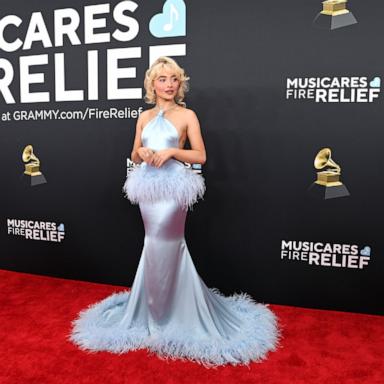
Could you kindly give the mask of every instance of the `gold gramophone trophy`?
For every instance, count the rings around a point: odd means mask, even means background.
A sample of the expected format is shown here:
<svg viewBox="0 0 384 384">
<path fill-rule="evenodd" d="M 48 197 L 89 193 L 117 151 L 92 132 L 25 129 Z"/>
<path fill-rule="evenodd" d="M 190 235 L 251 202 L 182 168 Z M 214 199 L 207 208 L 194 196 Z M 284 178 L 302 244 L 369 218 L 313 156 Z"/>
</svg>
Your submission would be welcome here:
<svg viewBox="0 0 384 384">
<path fill-rule="evenodd" d="M 29 176 L 29 181 L 30 181 L 29 185 L 33 186 L 46 183 L 46 179 L 40 170 L 40 160 L 36 156 L 33 151 L 33 145 L 27 145 L 24 149 L 22 155 L 22 159 L 25 164 L 25 168 L 24 175 Z"/>
<path fill-rule="evenodd" d="M 347 0 L 327 0 L 322 2 L 323 6 L 323 10 L 316 16 L 313 22 L 314 25 L 319 28 L 331 30 L 348 26 L 357 23 L 357 21 L 353 14 L 346 7 Z"/>
<path fill-rule="evenodd" d="M 340 180 L 341 173 L 341 169 L 339 165 L 331 158 L 331 148 L 322 148 L 318 153 L 315 158 L 314 163 L 314 167 L 319 170 L 324 169 L 326 170 L 317 172 L 317 180 L 311 185 L 310 190 L 320 195 L 325 199 L 328 199 L 342 197 L 350 195 L 346 187 Z"/>
</svg>

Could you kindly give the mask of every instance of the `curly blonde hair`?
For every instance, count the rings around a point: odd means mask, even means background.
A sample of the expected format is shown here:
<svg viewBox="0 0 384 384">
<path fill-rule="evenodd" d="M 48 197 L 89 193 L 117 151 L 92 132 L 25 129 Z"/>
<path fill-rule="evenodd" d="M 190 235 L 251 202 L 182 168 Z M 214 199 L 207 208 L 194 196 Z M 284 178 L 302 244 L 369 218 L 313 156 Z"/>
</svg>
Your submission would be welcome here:
<svg viewBox="0 0 384 384">
<path fill-rule="evenodd" d="M 185 94 L 189 88 L 188 80 L 190 79 L 185 73 L 184 69 L 179 66 L 175 60 L 169 57 L 163 56 L 157 59 L 150 67 L 145 73 L 144 86 L 146 93 L 144 98 L 145 102 L 149 104 L 156 104 L 156 95 L 154 89 L 153 82 L 159 74 L 162 69 L 166 67 L 168 69 L 174 72 L 175 75 L 180 82 L 180 85 L 177 93 L 175 97 L 175 102 L 179 105 L 186 107 L 186 103 L 183 101 Z"/>
</svg>

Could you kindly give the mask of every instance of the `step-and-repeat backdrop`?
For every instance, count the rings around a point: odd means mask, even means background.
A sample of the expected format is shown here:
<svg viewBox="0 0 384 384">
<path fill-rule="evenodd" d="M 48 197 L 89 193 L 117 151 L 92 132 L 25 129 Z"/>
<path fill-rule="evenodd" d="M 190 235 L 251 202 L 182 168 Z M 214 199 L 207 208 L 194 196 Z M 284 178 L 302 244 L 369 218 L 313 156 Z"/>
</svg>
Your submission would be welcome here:
<svg viewBox="0 0 384 384">
<path fill-rule="evenodd" d="M 143 82 L 144 72 L 157 57 L 164 55 L 175 58 L 191 78 L 186 104 L 198 114 L 207 150 L 207 163 L 202 167 L 207 187 L 205 198 L 188 214 L 186 238 L 197 269 L 207 284 L 226 293 L 249 292 L 257 301 L 311 307 L 383 314 L 382 283 L 384 242 L 382 233 L 383 201 L 383 96 L 380 83 L 384 73 L 384 56 L 381 42 L 384 34 L 383 5 L 379 0 L 292 1 L 166 0 L 105 1 L 53 0 L 47 1 L 3 0 L 0 12 L 0 150 L 1 172 L 0 205 L 0 268 L 44 275 L 131 286 L 140 256 L 144 233 L 138 206 L 131 205 L 122 193 L 138 115 L 145 109 Z"/>
</svg>

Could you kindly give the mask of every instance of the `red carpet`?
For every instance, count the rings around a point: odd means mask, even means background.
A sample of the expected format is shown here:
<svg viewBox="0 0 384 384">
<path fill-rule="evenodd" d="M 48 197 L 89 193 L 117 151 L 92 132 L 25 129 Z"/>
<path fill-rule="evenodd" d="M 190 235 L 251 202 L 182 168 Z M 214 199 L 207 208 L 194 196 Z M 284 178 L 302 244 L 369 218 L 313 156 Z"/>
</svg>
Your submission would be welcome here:
<svg viewBox="0 0 384 384">
<path fill-rule="evenodd" d="M 53 383 L 68 384 L 142 384 L 224 383 L 249 384 L 253 383 L 270 384 L 384 384 L 384 317 L 329 311 L 314 310 L 274 305 L 270 306 L 279 316 L 283 331 L 281 346 L 276 352 L 270 353 L 267 361 L 239 367 L 227 366 L 215 369 L 207 369 L 194 363 L 178 361 L 164 361 L 144 351 L 140 351 L 119 355 L 102 352 L 90 354 L 79 350 L 65 339 L 70 330 L 70 323 L 80 310 L 114 292 L 125 288 L 4 271 L 0 270 L 0 368 L 0 384 L 49 384 Z"/>
</svg>

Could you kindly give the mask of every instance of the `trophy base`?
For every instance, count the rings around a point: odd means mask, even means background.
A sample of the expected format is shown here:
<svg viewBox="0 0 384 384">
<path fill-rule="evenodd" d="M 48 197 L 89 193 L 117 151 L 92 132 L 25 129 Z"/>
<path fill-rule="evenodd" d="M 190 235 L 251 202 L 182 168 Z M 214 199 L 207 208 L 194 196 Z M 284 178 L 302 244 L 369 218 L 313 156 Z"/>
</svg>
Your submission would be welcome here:
<svg viewBox="0 0 384 384">
<path fill-rule="evenodd" d="M 323 199 L 325 200 L 330 199 L 350 196 L 350 194 L 348 190 L 344 184 L 331 186 L 325 186 L 318 184 L 315 181 L 309 188 L 308 190 L 314 197 Z"/>
<path fill-rule="evenodd" d="M 21 176 L 24 186 L 31 187 L 47 183 L 47 182 L 43 174 L 38 175 L 34 176 L 26 175 L 24 172 Z"/>
<path fill-rule="evenodd" d="M 350 12 L 337 15 L 327 15 L 320 12 L 315 18 L 312 24 L 317 27 L 323 29 L 332 30 L 344 27 L 358 23 L 356 19 L 353 15 L 352 12 L 348 11 Z"/>
</svg>

